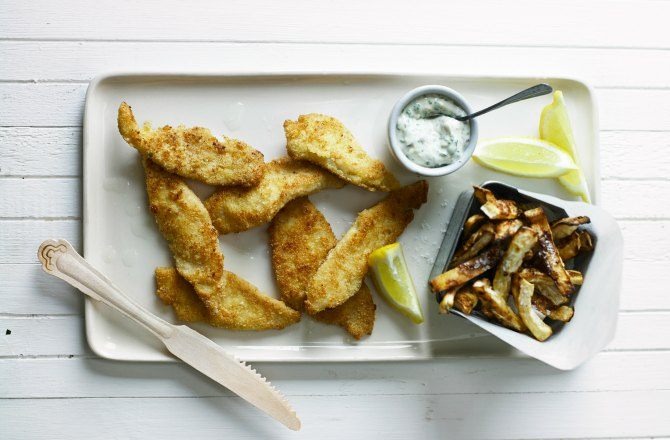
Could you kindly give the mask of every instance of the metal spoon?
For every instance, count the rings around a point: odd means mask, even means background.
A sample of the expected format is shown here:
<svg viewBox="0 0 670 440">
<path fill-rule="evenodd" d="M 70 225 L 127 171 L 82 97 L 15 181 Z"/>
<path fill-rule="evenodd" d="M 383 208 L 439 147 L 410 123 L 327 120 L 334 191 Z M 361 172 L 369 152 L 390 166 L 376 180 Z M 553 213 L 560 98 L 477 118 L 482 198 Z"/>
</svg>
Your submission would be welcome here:
<svg viewBox="0 0 670 440">
<path fill-rule="evenodd" d="M 547 84 L 542 83 L 531 87 L 524 90 L 491 106 L 471 114 L 463 116 L 456 116 L 443 113 L 436 113 L 429 116 L 425 119 L 434 119 L 441 116 L 445 116 L 464 122 L 504 106 L 523 100 L 548 94 L 553 91 L 552 87 Z"/>
</svg>

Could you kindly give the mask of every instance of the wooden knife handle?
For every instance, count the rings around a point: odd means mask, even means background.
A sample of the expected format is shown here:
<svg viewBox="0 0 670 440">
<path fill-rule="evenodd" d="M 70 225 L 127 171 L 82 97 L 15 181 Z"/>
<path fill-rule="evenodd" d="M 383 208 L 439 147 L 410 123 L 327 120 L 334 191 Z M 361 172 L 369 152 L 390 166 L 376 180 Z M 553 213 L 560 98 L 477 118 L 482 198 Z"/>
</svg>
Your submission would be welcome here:
<svg viewBox="0 0 670 440">
<path fill-rule="evenodd" d="M 80 255 L 74 249 L 68 241 L 62 240 L 45 240 L 38 249 L 38 257 L 42 264 L 44 271 L 65 281 L 90 297 L 102 302 L 115 309 L 144 327 L 159 338 L 164 339 L 169 337 L 172 333 L 172 325 L 158 317 L 124 294 L 108 279 L 101 273 L 94 268 Z"/>
</svg>

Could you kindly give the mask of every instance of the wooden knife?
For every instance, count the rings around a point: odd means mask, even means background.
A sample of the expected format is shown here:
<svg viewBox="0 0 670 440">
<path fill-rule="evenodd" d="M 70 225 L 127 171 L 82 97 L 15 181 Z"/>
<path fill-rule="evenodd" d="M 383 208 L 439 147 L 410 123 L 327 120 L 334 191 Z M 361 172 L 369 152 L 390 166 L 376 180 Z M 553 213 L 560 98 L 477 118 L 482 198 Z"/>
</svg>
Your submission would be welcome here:
<svg viewBox="0 0 670 440">
<path fill-rule="evenodd" d="M 172 354 L 202 373 L 235 393 L 288 427 L 293 430 L 300 430 L 301 423 L 296 414 L 285 399 L 267 380 L 246 364 L 240 361 L 217 344 L 199 333 L 184 325 L 177 326 L 169 323 L 156 316 L 124 294 L 108 279 L 80 256 L 67 240 L 46 240 L 39 246 L 38 255 L 45 272 L 65 281 L 90 297 L 102 302 L 136 322 L 158 338 Z"/>
</svg>

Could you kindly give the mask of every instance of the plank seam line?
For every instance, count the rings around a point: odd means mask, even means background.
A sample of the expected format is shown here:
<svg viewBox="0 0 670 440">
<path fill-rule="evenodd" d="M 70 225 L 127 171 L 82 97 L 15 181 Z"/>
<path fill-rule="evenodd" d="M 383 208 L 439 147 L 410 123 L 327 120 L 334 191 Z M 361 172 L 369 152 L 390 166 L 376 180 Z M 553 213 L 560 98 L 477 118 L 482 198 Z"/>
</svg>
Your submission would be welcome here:
<svg viewBox="0 0 670 440">
<path fill-rule="evenodd" d="M 330 45 L 349 46 L 387 46 L 428 47 L 466 47 L 501 48 L 538 48 L 584 50 L 622 50 L 665 51 L 670 50 L 669 46 L 617 46 L 563 45 L 536 44 L 532 45 L 514 43 L 502 45 L 494 43 L 482 43 L 478 44 L 466 43 L 443 43 L 395 42 L 379 42 L 367 40 L 354 42 L 333 40 L 311 41 L 304 41 L 273 39 L 219 39 L 162 39 L 148 38 L 126 39 L 94 38 L 24 37 L 0 37 L 0 42 L 72 42 L 91 43 L 122 43 L 126 44 L 139 43 L 158 43 L 162 44 L 175 43 L 195 43 L 240 45 L 251 44 L 268 45 L 272 44 L 326 46 Z"/>
<path fill-rule="evenodd" d="M 19 175 L 8 174 L 4 175 L 0 175 L 0 180 L 35 180 L 42 179 L 40 180 L 55 179 L 78 179 L 82 177 L 81 175 L 58 175 L 54 174 L 50 175 Z"/>
<path fill-rule="evenodd" d="M 57 319 L 71 317 L 83 317 L 82 313 L 74 313 L 52 314 L 22 314 L 4 313 L 0 313 L 0 319 L 4 318 L 17 319 L 25 319 L 23 320 L 32 319 Z"/>
<path fill-rule="evenodd" d="M 51 217 L 47 216 L 34 216 L 6 217 L 0 216 L 0 221 L 26 221 L 24 222 L 33 221 L 59 221 L 82 220 L 81 216 L 55 216 Z"/>
<path fill-rule="evenodd" d="M 0 312 L 0 318 L 19 319 L 29 320 L 30 319 L 60 319 L 72 317 L 83 317 L 82 313 L 72 313 L 54 314 L 50 313 L 36 314 L 22 314 L 6 313 Z M 636 315 L 647 316 L 654 314 L 663 315 L 667 315 L 670 311 L 669 309 L 636 309 L 632 310 L 619 310 L 619 316 L 632 316 Z M 27 263 L 31 265 L 35 263 Z M 4 263 L 7 264 L 14 264 L 12 263 Z"/>
<path fill-rule="evenodd" d="M 290 394 L 284 391 L 283 394 L 288 397 L 340 397 L 373 396 L 388 396 L 397 397 L 414 396 L 418 397 L 425 396 L 496 396 L 519 395 L 546 395 L 569 394 L 607 394 L 614 393 L 653 392 L 660 392 L 664 393 L 670 391 L 668 388 L 646 388 L 644 389 L 606 390 L 576 390 L 554 391 L 484 392 L 468 392 L 422 393 L 384 393 L 374 392 L 370 393 L 350 394 L 337 393 L 329 394 Z M 203 399 L 242 398 L 233 394 L 220 395 L 184 396 L 66 396 L 22 397 L 2 397 L 0 400 L 57 400 L 112 399 Z"/>
<path fill-rule="evenodd" d="M 67 85 L 71 84 L 78 85 L 85 85 L 90 83 L 91 79 L 42 79 L 38 80 L 34 79 L 0 79 L 0 84 L 27 84 L 40 85 L 44 84 L 51 85 Z M 670 90 L 670 86 L 646 86 L 642 85 L 638 86 L 600 86 L 594 85 L 593 88 L 597 90 L 629 90 L 634 91 L 638 90 L 651 91 L 657 91 Z M 211 74 L 216 77 L 216 72 Z M 184 75 L 189 76 L 188 71 Z M 456 72 L 453 76 L 459 76 Z M 263 72 L 258 73 L 262 76 Z M 309 75 L 310 71 L 305 74 Z M 271 74 L 275 72 L 267 72 Z"/>
</svg>

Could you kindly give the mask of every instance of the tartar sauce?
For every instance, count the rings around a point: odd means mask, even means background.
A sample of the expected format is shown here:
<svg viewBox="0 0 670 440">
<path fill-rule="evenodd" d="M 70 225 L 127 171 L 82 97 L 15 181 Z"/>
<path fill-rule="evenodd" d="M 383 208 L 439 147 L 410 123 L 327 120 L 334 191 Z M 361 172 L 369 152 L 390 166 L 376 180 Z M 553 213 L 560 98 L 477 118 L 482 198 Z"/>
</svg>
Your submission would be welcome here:
<svg viewBox="0 0 670 440">
<path fill-rule="evenodd" d="M 442 113 L 453 116 L 463 116 L 467 113 L 459 106 L 451 100 L 440 95 L 432 94 L 422 96 L 409 103 L 402 112 L 397 120 L 396 129 L 397 138 L 405 155 L 412 161 L 422 166 L 433 168 L 448 165 L 456 161 L 462 154 L 470 138 L 470 123 L 462 122 L 447 116 L 440 116 L 433 119 L 427 119 L 436 113 Z"/>
</svg>

